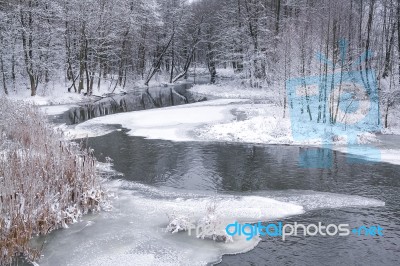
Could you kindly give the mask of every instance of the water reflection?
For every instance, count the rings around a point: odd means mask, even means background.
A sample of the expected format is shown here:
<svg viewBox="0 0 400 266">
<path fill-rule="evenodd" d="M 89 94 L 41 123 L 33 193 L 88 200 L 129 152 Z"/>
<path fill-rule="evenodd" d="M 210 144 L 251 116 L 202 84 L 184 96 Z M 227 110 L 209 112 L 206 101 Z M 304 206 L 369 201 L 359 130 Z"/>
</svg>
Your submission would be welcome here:
<svg viewBox="0 0 400 266">
<path fill-rule="evenodd" d="M 149 88 L 139 91 L 130 92 L 125 94 L 111 95 L 92 102 L 82 104 L 78 107 L 73 107 L 60 118 L 56 121 L 62 121 L 68 124 L 76 124 L 97 117 L 117 113 L 143 110 L 148 109 L 172 106 L 207 100 L 206 97 L 193 94 L 187 90 L 193 85 L 190 82 L 169 87 L 159 87 Z"/>
<path fill-rule="evenodd" d="M 303 168 L 299 166 L 299 155 L 305 148 L 293 146 L 269 146 L 245 144 L 212 143 L 192 142 L 175 142 L 156 140 L 151 140 L 135 137 L 129 137 L 122 131 L 117 131 L 105 136 L 89 139 L 88 144 L 95 149 L 97 158 L 104 160 L 105 156 L 113 157 L 116 170 L 124 173 L 126 179 L 152 185 L 199 190 L 242 191 L 297 189 L 327 191 L 368 196 L 372 193 L 367 188 L 374 190 L 376 185 L 400 187 L 400 179 L 396 178 L 396 173 L 400 171 L 400 166 L 382 163 L 378 164 L 348 164 L 346 155 L 339 152 L 333 151 L 333 168 L 325 169 L 319 169 Z"/>
</svg>

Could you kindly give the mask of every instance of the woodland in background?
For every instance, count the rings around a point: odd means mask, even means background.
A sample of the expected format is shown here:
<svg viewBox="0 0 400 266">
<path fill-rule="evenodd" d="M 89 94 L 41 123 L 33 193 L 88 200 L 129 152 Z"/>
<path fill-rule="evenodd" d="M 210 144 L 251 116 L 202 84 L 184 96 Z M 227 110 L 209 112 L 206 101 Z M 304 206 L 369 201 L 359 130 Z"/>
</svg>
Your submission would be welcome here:
<svg viewBox="0 0 400 266">
<path fill-rule="evenodd" d="M 155 75 L 163 75 L 170 82 L 174 82 L 186 76 L 190 67 L 208 67 L 212 83 L 216 81 L 217 67 L 232 67 L 245 85 L 276 90 L 278 95 L 284 95 L 285 81 L 292 77 L 312 75 L 327 75 L 334 68 L 347 71 L 363 52 L 370 50 L 374 52 L 362 58 L 356 70 L 373 69 L 377 72 L 378 87 L 386 109 L 395 104 L 399 97 L 400 67 L 400 0 L 195 0 L 191 1 L 177 0 L 0 0 L 0 83 L 4 94 L 13 90 L 31 89 L 31 95 L 35 95 L 39 87 L 45 90 L 50 82 L 61 81 L 68 84 L 68 91 L 91 94 L 103 81 L 112 79 L 116 86 L 127 87 L 133 81 L 142 80 L 146 86 Z M 340 59 L 339 39 L 347 39 L 346 59 L 343 63 Z M 316 60 L 316 53 L 322 53 L 332 64 Z"/>
</svg>

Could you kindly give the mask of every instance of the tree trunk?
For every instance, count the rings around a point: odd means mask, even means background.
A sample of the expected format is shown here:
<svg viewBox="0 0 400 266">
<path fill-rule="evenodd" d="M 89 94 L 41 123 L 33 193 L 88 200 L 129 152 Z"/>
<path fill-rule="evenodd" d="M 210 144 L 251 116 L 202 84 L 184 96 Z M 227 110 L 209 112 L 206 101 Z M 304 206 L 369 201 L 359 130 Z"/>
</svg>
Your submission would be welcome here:
<svg viewBox="0 0 400 266">
<path fill-rule="evenodd" d="M 37 82 L 35 78 L 33 67 L 33 38 L 32 34 L 33 28 L 32 1 L 28 2 L 29 11 L 24 11 L 20 10 L 20 21 L 23 27 L 27 28 L 27 31 L 22 31 L 21 34 L 23 46 L 24 58 L 26 71 L 29 77 L 31 96 L 36 96 Z"/>
<path fill-rule="evenodd" d="M 172 83 L 173 79 L 174 72 L 175 62 L 174 45 L 174 40 L 172 40 L 171 55 L 171 61 L 170 78 L 169 83 Z"/>
<path fill-rule="evenodd" d="M 125 53 L 127 40 L 127 36 L 129 33 L 129 29 L 125 31 L 122 44 L 121 51 L 120 61 L 118 73 L 118 82 L 120 86 L 122 86 L 124 69 L 125 67 Z"/>
<path fill-rule="evenodd" d="M 148 75 L 144 84 L 147 86 L 150 81 L 155 74 L 160 68 L 162 60 L 173 39 L 174 37 L 174 33 L 172 33 L 172 34 L 169 41 L 168 42 L 159 56 L 156 62 L 153 66 Z"/>
<path fill-rule="evenodd" d="M 80 94 L 84 89 L 84 83 L 85 65 L 85 45 L 86 41 L 84 36 L 85 28 L 85 24 L 83 24 L 81 31 L 81 40 L 80 47 L 79 60 L 80 64 L 79 69 L 79 78 L 78 93 Z"/>
<path fill-rule="evenodd" d="M 209 72 L 211 77 L 210 79 L 210 83 L 213 84 L 215 83 L 216 79 L 216 74 L 217 74 L 216 70 L 216 66 L 214 52 L 210 41 L 207 45 L 208 50 L 207 57 L 207 63 Z"/>
<path fill-rule="evenodd" d="M 188 55 L 188 56 L 185 63 L 183 71 L 176 76 L 172 81 L 172 83 L 174 83 L 178 80 L 185 76 L 190 66 L 192 58 L 193 58 L 195 48 L 193 47 Z"/>
<path fill-rule="evenodd" d="M 365 49 L 367 54 L 366 53 L 365 62 L 365 68 L 366 70 L 370 68 L 370 50 L 369 52 L 370 47 L 370 43 L 372 27 L 373 19 L 373 15 L 375 0 L 370 0 L 369 12 L 367 26 L 367 36 Z M 371 91 L 369 76 L 366 75 L 366 83 L 367 93 L 369 94 Z"/>
<path fill-rule="evenodd" d="M 1 68 L 0 69 L 2 73 L 3 88 L 6 95 L 8 95 L 8 91 L 6 83 L 6 79 L 4 70 L 4 66 L 3 62 L 2 55 L 0 55 L 0 64 Z"/>
<path fill-rule="evenodd" d="M 37 91 L 37 83 L 34 76 L 30 73 L 28 74 L 29 76 L 30 82 L 31 96 L 35 96 Z"/>
<path fill-rule="evenodd" d="M 386 78 L 388 76 L 390 67 L 391 65 L 390 61 L 391 57 L 391 53 L 394 41 L 394 38 L 396 26 L 395 23 L 393 23 L 392 28 L 392 30 L 390 34 L 390 39 L 386 49 L 385 58 L 384 70 L 382 74 L 382 78 Z"/>
<path fill-rule="evenodd" d="M 92 92 L 90 84 L 90 80 L 91 80 L 89 72 L 88 61 L 88 40 L 85 40 L 85 68 L 86 78 L 87 96 L 88 96 L 92 95 Z"/>
<path fill-rule="evenodd" d="M 400 72 L 400 0 L 398 0 L 397 10 L 397 26 L 398 42 L 398 66 L 399 74 Z M 398 81 L 400 86 L 400 74 L 399 75 L 399 79 Z"/>
<path fill-rule="evenodd" d="M 281 0 L 276 0 L 276 13 L 275 30 L 275 35 L 276 37 L 279 33 L 279 29 L 280 17 L 281 4 Z"/>
</svg>

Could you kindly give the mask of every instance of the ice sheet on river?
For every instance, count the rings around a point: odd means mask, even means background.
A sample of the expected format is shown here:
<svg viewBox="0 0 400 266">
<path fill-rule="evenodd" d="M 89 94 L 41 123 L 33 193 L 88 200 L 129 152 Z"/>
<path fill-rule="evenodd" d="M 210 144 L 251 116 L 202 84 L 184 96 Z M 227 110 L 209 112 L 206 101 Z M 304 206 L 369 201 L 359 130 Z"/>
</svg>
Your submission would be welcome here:
<svg viewBox="0 0 400 266">
<path fill-rule="evenodd" d="M 249 251 L 257 245 L 260 239 L 257 237 L 250 241 L 235 237 L 233 243 L 217 243 L 210 240 L 201 240 L 184 232 L 173 234 L 168 233 L 164 230 L 168 223 L 167 213 L 174 212 L 181 215 L 190 215 L 198 218 L 205 214 L 207 205 L 211 201 L 217 201 L 217 211 L 226 222 L 235 220 L 243 222 L 252 222 L 274 220 L 303 213 L 310 210 L 331 208 L 383 206 L 384 202 L 378 200 L 355 196 L 307 191 L 258 192 L 256 196 L 203 193 L 193 193 L 187 190 L 165 189 L 160 189 L 126 181 L 114 181 L 109 184 L 109 189 L 118 195 L 113 204 L 115 208 L 112 212 L 106 212 L 93 216 L 85 216 L 84 221 L 65 230 L 60 230 L 53 233 L 48 237 L 40 265 L 190 265 L 203 265 L 220 260 L 222 255 Z"/>
<path fill-rule="evenodd" d="M 132 136 L 141 136 L 152 139 L 163 139 L 177 141 L 187 141 L 196 140 L 189 134 L 197 127 L 206 124 L 220 123 L 232 120 L 234 117 L 231 112 L 234 107 L 233 103 L 243 102 L 247 100 L 229 99 L 222 99 L 203 102 L 201 102 L 188 105 L 184 105 L 133 112 L 122 113 L 95 118 L 87 121 L 67 130 L 72 137 L 88 137 L 105 135 L 116 129 L 108 126 L 111 125 L 121 125 L 122 127 L 131 130 L 127 133 Z"/>
</svg>

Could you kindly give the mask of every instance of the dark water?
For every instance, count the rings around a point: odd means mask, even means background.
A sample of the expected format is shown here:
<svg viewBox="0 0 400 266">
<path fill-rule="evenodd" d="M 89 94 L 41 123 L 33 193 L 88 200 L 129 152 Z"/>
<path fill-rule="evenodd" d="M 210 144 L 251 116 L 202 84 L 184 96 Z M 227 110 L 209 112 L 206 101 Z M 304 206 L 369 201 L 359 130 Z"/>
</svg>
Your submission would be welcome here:
<svg viewBox="0 0 400 266">
<path fill-rule="evenodd" d="M 384 228 L 384 237 L 350 237 L 338 237 L 306 236 L 292 237 L 285 241 L 278 238 L 265 238 L 255 249 L 243 254 L 224 256 L 220 265 L 400 265 L 400 166 L 383 163 L 367 164 L 350 164 L 343 153 L 333 152 L 333 167 L 329 169 L 306 169 L 298 166 L 299 153 L 308 148 L 298 147 L 216 143 L 186 142 L 175 143 L 170 141 L 152 140 L 128 136 L 122 131 L 88 140 L 88 144 L 95 150 L 95 154 L 100 161 L 104 161 L 106 156 L 114 158 L 114 168 L 125 174 L 125 179 L 159 187 L 168 187 L 198 191 L 217 191 L 221 193 L 227 192 L 232 194 L 239 192 L 257 196 L 258 191 L 307 190 L 364 196 L 384 201 L 387 206 L 371 208 L 347 208 L 312 211 L 284 220 L 286 222 L 336 224 L 347 223 L 351 226 L 365 226 L 379 225 Z"/>
<path fill-rule="evenodd" d="M 110 95 L 106 97 L 95 99 L 86 103 L 82 103 L 77 107 L 73 107 L 62 115 L 52 118 L 52 122 L 57 123 L 65 123 L 69 125 L 80 123 L 93 118 L 117 113 L 135 111 L 179 105 L 207 100 L 206 97 L 191 93 L 188 89 L 194 85 L 189 82 L 172 86 L 160 87 L 152 87 L 145 89 L 141 89 L 123 94 Z M 196 84 L 205 83 L 206 79 L 199 79 Z"/>
</svg>

